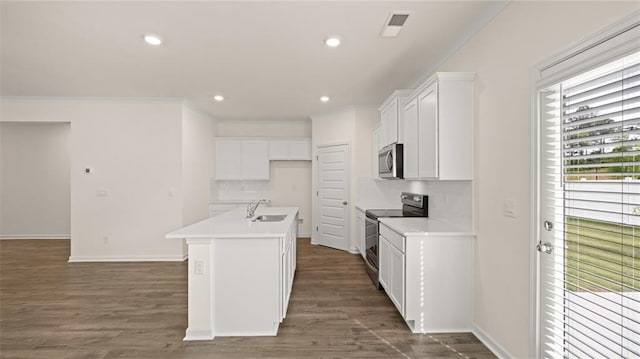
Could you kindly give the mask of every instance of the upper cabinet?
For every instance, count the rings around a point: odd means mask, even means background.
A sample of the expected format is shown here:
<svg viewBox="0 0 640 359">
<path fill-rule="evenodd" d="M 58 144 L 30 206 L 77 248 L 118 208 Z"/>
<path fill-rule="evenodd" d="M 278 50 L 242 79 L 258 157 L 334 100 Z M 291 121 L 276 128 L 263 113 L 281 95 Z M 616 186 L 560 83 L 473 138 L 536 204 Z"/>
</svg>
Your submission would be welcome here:
<svg viewBox="0 0 640 359">
<path fill-rule="evenodd" d="M 269 142 L 261 140 L 226 139 L 218 138 L 215 144 L 216 151 L 215 155 L 216 159 L 215 166 L 216 170 L 215 177 L 216 180 L 269 180 L 270 176 L 269 165 Z"/>
<path fill-rule="evenodd" d="M 404 179 L 471 180 L 473 174 L 472 157 L 473 79 L 474 73 L 436 73 L 410 96 L 402 106 L 404 122 L 403 134 L 404 146 Z"/>
<path fill-rule="evenodd" d="M 296 139 L 290 138 L 283 139 L 274 139 L 269 141 L 269 160 L 312 160 L 311 139 L 305 138 Z"/>
<path fill-rule="evenodd" d="M 215 155 L 216 159 L 215 165 L 216 171 L 215 180 L 270 180 L 270 160 L 312 160 L 311 139 L 307 138 L 216 138 L 215 145 L 216 151 Z"/>
<path fill-rule="evenodd" d="M 393 93 L 382 105 L 379 109 L 381 117 L 379 135 L 379 149 L 394 143 L 403 143 L 403 118 L 402 105 L 404 101 L 411 93 L 411 91 L 403 90 L 398 90 Z"/>
</svg>

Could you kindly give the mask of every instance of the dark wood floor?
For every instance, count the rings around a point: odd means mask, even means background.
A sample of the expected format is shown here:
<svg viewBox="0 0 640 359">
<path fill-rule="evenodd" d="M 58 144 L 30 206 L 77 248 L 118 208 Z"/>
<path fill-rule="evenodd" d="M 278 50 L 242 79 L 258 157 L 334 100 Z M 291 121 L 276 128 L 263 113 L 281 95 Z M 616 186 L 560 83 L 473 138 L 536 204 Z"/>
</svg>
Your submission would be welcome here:
<svg viewBox="0 0 640 359">
<path fill-rule="evenodd" d="M 361 257 L 331 249 L 310 245 L 308 239 L 299 239 L 298 267 L 287 316 L 276 337 L 218 337 L 214 341 L 182 342 L 187 323 L 187 263 L 68 263 L 69 240 L 38 240 L 0 241 L 0 358 L 329 358 L 493 358 L 493 354 L 471 334 L 443 334 L 417 335 L 410 333 L 393 305 L 383 292 L 375 290 L 367 277 Z"/>
</svg>

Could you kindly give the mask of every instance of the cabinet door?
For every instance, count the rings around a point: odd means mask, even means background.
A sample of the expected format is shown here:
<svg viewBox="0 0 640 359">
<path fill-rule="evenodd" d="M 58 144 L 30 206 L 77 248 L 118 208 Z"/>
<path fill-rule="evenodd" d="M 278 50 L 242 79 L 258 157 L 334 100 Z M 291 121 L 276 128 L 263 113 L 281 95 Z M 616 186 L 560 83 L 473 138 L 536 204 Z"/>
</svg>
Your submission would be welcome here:
<svg viewBox="0 0 640 359">
<path fill-rule="evenodd" d="M 393 246 L 389 246 L 388 260 L 389 266 L 389 281 L 387 291 L 390 298 L 400 312 L 404 317 L 405 278 L 405 257 L 403 253 Z"/>
<path fill-rule="evenodd" d="M 398 99 L 396 98 L 387 108 L 385 112 L 387 113 L 387 141 L 386 139 L 387 144 L 398 143 Z"/>
<path fill-rule="evenodd" d="M 242 179 L 249 180 L 267 180 L 270 178 L 269 167 L 269 146 L 267 141 L 254 141 L 242 141 L 242 157 L 241 161 L 242 165 Z"/>
<path fill-rule="evenodd" d="M 418 144 L 418 99 L 416 98 L 407 103 L 403 108 L 404 130 L 404 143 L 403 147 L 404 151 L 404 158 L 403 156 L 404 165 L 403 170 L 405 179 L 419 179 L 418 166 L 419 151 Z"/>
<path fill-rule="evenodd" d="M 218 140 L 215 145 L 216 151 L 215 156 L 216 160 L 215 165 L 216 172 L 214 177 L 218 180 L 238 180 L 242 179 L 242 169 L 241 165 L 242 151 L 242 141 Z"/>
<path fill-rule="evenodd" d="M 293 140 L 289 142 L 289 160 L 311 160 L 312 155 L 311 154 L 311 140 Z"/>
<path fill-rule="evenodd" d="M 388 126 L 389 118 L 388 113 L 386 110 L 381 112 L 381 119 L 379 129 L 379 148 L 382 148 L 388 145 Z"/>
<path fill-rule="evenodd" d="M 289 155 L 289 148 L 288 141 L 280 140 L 274 140 L 269 142 L 269 160 L 287 160 Z"/>
<path fill-rule="evenodd" d="M 419 154 L 418 158 L 419 164 L 419 178 L 438 178 L 438 104 L 437 83 L 435 83 L 418 96 L 418 140 Z"/>
</svg>

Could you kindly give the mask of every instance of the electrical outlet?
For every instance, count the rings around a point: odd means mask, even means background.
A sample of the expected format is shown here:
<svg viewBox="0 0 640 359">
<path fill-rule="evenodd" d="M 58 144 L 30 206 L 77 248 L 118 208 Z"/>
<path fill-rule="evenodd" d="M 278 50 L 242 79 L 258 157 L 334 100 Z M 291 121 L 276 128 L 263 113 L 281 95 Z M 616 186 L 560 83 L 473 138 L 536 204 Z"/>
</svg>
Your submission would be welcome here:
<svg viewBox="0 0 640 359">
<path fill-rule="evenodd" d="M 204 275 L 204 262 L 201 260 L 196 260 L 194 263 L 194 274 L 197 275 Z"/>
<path fill-rule="evenodd" d="M 517 218 L 517 204 L 515 199 L 504 199 L 503 202 L 503 215 L 507 217 Z"/>
<path fill-rule="evenodd" d="M 103 244 L 105 245 L 109 244 L 109 238 L 108 236 L 104 236 L 103 239 Z"/>
</svg>

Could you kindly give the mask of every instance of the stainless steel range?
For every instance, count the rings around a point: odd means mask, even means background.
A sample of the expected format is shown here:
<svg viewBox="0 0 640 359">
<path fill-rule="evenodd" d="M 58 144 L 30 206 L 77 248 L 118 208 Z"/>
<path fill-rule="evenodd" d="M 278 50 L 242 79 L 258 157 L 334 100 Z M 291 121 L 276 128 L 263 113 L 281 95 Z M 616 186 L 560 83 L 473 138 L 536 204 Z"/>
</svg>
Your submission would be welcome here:
<svg viewBox="0 0 640 359">
<path fill-rule="evenodd" d="M 365 238 L 366 246 L 366 262 L 367 272 L 377 288 L 380 289 L 378 272 L 379 264 L 378 252 L 379 230 L 379 218 L 390 217 L 428 217 L 428 196 L 419 194 L 415 194 L 404 192 L 401 195 L 402 209 L 376 209 L 366 210 Z"/>
</svg>

